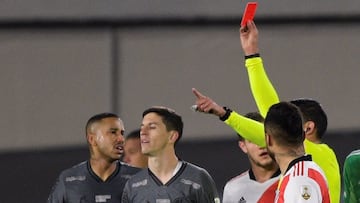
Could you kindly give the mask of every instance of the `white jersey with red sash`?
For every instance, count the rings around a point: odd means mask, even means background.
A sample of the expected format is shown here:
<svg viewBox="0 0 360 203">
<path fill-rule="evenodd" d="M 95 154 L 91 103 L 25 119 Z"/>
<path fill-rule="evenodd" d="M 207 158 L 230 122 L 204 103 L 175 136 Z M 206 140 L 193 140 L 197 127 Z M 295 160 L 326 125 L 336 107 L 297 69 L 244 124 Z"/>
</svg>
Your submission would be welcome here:
<svg viewBox="0 0 360 203">
<path fill-rule="evenodd" d="M 223 203 L 243 203 L 250 202 L 265 203 L 274 202 L 275 197 L 275 193 L 278 183 L 280 175 L 280 171 L 278 171 L 268 180 L 262 183 L 257 181 L 251 169 L 233 178 L 227 182 L 224 188 L 223 197 Z"/>
<path fill-rule="evenodd" d="M 284 176 L 280 180 L 275 203 L 330 203 L 329 192 L 327 181 L 323 172 L 319 166 L 311 160 L 311 155 L 307 155 L 301 157 L 294 160 L 290 163 L 286 172 Z"/>
</svg>

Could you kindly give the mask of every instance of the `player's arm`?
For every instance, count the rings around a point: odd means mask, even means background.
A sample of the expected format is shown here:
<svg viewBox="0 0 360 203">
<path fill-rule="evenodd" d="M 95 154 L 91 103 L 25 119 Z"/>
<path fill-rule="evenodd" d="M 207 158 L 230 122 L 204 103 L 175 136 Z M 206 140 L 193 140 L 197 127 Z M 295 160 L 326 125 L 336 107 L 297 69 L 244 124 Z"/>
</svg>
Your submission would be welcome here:
<svg viewBox="0 0 360 203">
<path fill-rule="evenodd" d="M 230 197 L 231 193 L 229 187 L 229 183 L 226 183 L 224 187 L 223 194 L 222 202 L 228 202 L 230 201 Z"/>
<path fill-rule="evenodd" d="M 216 203 L 220 203 L 220 199 L 218 193 L 215 182 L 214 181 L 208 172 L 204 169 L 203 168 L 200 175 L 201 179 L 201 184 L 202 190 L 197 190 L 202 192 L 196 196 L 198 197 L 198 198 L 196 202 L 203 202 Z"/>
<path fill-rule="evenodd" d="M 196 99 L 195 103 L 198 112 L 202 112 L 212 114 L 217 116 L 235 131 L 245 139 L 250 141 L 255 144 L 264 147 L 265 145 L 265 140 L 264 127 L 262 123 L 253 120 L 245 117 L 227 108 L 225 108 L 219 105 L 210 98 L 204 95 L 200 92 L 194 88 L 192 90 L 194 94 Z"/>
<path fill-rule="evenodd" d="M 124 187 L 121 200 L 122 203 L 129 203 L 130 201 L 129 195 L 130 193 L 130 189 L 129 182 L 128 180 Z"/>
<path fill-rule="evenodd" d="M 343 177 L 344 187 L 344 203 L 351 203 L 354 198 L 354 196 L 352 192 L 353 188 L 353 184 L 351 180 L 350 173 L 351 175 L 351 167 L 349 165 L 349 161 L 347 158 L 344 163 Z"/>
<path fill-rule="evenodd" d="M 56 181 L 56 182 L 52 188 L 51 192 L 48 198 L 47 203 L 61 203 L 65 202 L 65 186 L 62 177 L 62 175 L 60 175 Z"/>
<path fill-rule="evenodd" d="M 359 155 L 354 156 L 356 155 L 351 156 L 351 154 L 345 159 L 343 171 L 344 193 L 344 203 L 348 203 L 357 202 L 360 198 L 360 185 L 358 184 L 360 180 L 360 176 L 358 166 L 360 162 L 359 159 Z"/>
<path fill-rule="evenodd" d="M 253 21 L 248 21 L 246 29 L 243 27 L 240 28 L 240 37 L 241 45 L 245 55 L 245 65 L 247 69 L 249 79 L 250 87 L 256 103 L 261 115 L 265 118 L 268 110 L 270 107 L 272 105 L 279 102 L 279 98 L 276 91 L 268 77 L 265 70 L 263 65 L 262 60 L 259 54 L 258 41 L 258 31 Z"/>
</svg>

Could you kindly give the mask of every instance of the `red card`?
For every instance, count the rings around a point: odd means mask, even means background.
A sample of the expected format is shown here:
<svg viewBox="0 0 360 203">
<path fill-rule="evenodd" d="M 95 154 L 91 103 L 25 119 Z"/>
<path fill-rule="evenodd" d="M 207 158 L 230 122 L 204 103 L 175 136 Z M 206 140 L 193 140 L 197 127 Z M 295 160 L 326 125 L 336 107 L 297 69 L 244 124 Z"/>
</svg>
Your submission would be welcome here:
<svg viewBox="0 0 360 203">
<path fill-rule="evenodd" d="M 249 20 L 253 20 L 253 18 L 254 18 L 257 6 L 257 2 L 248 2 L 246 6 L 245 11 L 244 11 L 241 23 L 241 27 L 247 26 L 246 25 Z"/>
</svg>

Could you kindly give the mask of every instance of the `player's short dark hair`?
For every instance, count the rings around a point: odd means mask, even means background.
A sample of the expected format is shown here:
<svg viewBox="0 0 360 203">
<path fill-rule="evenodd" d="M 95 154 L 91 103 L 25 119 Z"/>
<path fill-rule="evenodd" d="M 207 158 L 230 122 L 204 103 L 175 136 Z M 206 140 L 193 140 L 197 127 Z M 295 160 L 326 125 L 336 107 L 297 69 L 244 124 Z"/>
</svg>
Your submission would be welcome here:
<svg viewBox="0 0 360 203">
<path fill-rule="evenodd" d="M 140 139 L 140 129 L 137 129 L 132 131 L 128 134 L 127 134 L 125 138 L 126 140 L 131 139 Z"/>
<path fill-rule="evenodd" d="M 85 129 L 86 135 L 88 134 L 90 129 L 93 124 L 98 122 L 102 120 L 102 119 L 109 118 L 116 118 L 120 119 L 121 118 L 117 115 L 113 113 L 109 113 L 105 112 L 106 113 L 100 113 L 93 116 L 87 121 Z"/>
<path fill-rule="evenodd" d="M 264 122 L 264 118 L 262 116 L 259 112 L 248 112 L 250 113 L 246 113 L 244 116 L 251 119 L 262 123 Z M 245 139 L 239 134 L 237 134 L 239 138 L 240 141 L 244 141 Z"/>
<path fill-rule="evenodd" d="M 327 116 L 320 103 L 312 99 L 306 98 L 299 98 L 301 99 L 297 99 L 290 101 L 290 102 L 298 107 L 302 113 L 303 118 L 305 122 L 309 121 L 313 121 L 315 123 L 315 127 L 317 131 L 317 137 L 321 139 L 325 133 L 327 129 L 328 122 L 327 121 Z"/>
<path fill-rule="evenodd" d="M 289 102 L 281 102 L 271 106 L 268 112 L 264 122 L 265 132 L 271 136 L 276 140 L 279 145 L 284 146 L 297 146 L 302 145 L 305 138 L 303 127 L 302 115 L 298 107 L 293 104 Z"/>
<path fill-rule="evenodd" d="M 181 116 L 179 115 L 173 110 L 169 108 L 160 106 L 155 106 L 145 110 L 142 115 L 143 117 L 148 114 L 151 113 L 155 113 L 161 117 L 162 117 L 162 121 L 163 121 L 168 131 L 173 130 L 177 131 L 179 135 L 179 136 L 175 144 L 179 141 L 182 136 L 183 131 L 183 127 L 184 125 Z"/>
</svg>

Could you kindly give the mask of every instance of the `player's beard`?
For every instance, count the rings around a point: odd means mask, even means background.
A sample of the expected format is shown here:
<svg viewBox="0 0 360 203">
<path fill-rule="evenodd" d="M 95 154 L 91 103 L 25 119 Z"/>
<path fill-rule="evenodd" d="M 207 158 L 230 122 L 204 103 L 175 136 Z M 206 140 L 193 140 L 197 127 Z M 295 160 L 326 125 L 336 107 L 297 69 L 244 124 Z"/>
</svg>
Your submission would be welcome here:
<svg viewBox="0 0 360 203">
<path fill-rule="evenodd" d="M 275 161 L 276 161 L 275 158 L 275 154 L 270 150 L 268 146 L 266 147 L 267 149 L 268 155 Z"/>
</svg>

